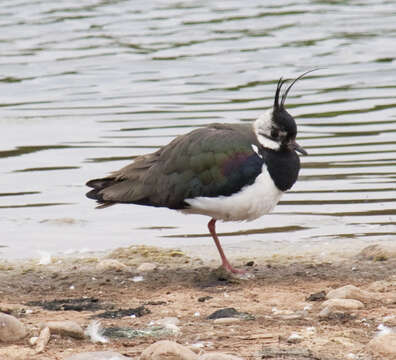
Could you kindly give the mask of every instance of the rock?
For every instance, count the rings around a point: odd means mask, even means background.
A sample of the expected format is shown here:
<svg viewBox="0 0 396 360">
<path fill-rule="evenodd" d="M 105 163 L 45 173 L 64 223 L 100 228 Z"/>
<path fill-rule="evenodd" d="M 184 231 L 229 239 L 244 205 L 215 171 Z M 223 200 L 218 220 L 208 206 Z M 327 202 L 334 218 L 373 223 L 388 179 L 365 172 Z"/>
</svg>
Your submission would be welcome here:
<svg viewBox="0 0 396 360">
<path fill-rule="evenodd" d="M 329 316 L 332 311 L 333 310 L 329 307 L 326 307 L 322 309 L 318 315 L 320 319 L 321 318 L 324 319 L 329 317 Z"/>
<path fill-rule="evenodd" d="M 43 352 L 50 339 L 50 330 L 48 327 L 44 327 L 41 331 L 39 336 L 35 342 L 36 347 L 35 349 L 36 353 L 40 353 Z"/>
<path fill-rule="evenodd" d="M 209 353 L 199 356 L 198 360 L 242 360 L 244 359 L 235 356 L 221 353 L 215 352 L 211 353 Z"/>
<path fill-rule="evenodd" d="M 213 297 L 211 296 L 203 296 L 198 298 L 198 302 L 204 302 L 208 300 L 213 299 Z"/>
<path fill-rule="evenodd" d="M 26 308 L 19 304 L 1 303 L 0 304 L 0 313 L 4 313 L 15 316 L 19 316 L 28 312 Z"/>
<path fill-rule="evenodd" d="M 388 315 L 390 316 L 385 316 L 382 321 L 384 325 L 390 327 L 395 327 L 396 329 L 396 316 L 394 315 Z"/>
<path fill-rule="evenodd" d="M 30 338 L 29 339 L 28 341 L 31 346 L 35 346 L 37 342 L 38 338 L 39 337 L 35 336 Z"/>
<path fill-rule="evenodd" d="M 129 359 L 132 360 L 132 358 L 124 356 L 119 353 L 111 351 L 100 351 L 96 352 L 86 352 L 77 354 L 64 358 L 64 360 L 125 360 Z"/>
<path fill-rule="evenodd" d="M 357 317 L 348 313 L 338 309 L 334 309 L 330 307 L 325 307 L 318 315 L 321 320 L 334 320 L 339 322 L 344 323 L 355 318 Z"/>
<path fill-rule="evenodd" d="M 335 299 L 330 299 L 322 303 L 322 307 L 329 307 L 330 309 L 343 310 L 355 310 L 359 309 L 364 308 L 364 304 L 358 300 L 351 299 L 337 298 L 333 298 Z"/>
<path fill-rule="evenodd" d="M 241 322 L 241 318 L 238 318 L 231 317 L 227 318 L 219 318 L 214 320 L 214 323 L 217 324 L 222 324 L 227 325 L 232 324 L 239 323 Z"/>
<path fill-rule="evenodd" d="M 368 343 L 367 347 L 372 353 L 376 355 L 380 355 L 388 359 L 396 359 L 396 333 L 390 333 L 378 336 L 377 336 Z"/>
<path fill-rule="evenodd" d="M 102 271 L 111 270 L 115 270 L 120 271 L 126 269 L 127 267 L 126 265 L 115 259 L 105 259 L 103 260 L 102 260 L 96 265 L 96 269 Z"/>
<path fill-rule="evenodd" d="M 49 328 L 51 333 L 54 334 L 58 334 L 62 336 L 67 336 L 72 337 L 78 339 L 82 339 L 84 338 L 84 334 L 83 330 L 79 324 L 73 321 L 65 320 L 67 321 L 52 321 L 46 322 L 42 328 L 47 327 Z"/>
<path fill-rule="evenodd" d="M 163 340 L 155 343 L 146 348 L 141 355 L 140 360 L 198 360 L 198 355 L 189 349 L 173 341 Z M 73 358 L 68 360 L 74 360 Z"/>
<path fill-rule="evenodd" d="M 327 293 L 327 299 L 354 299 L 359 300 L 363 302 L 377 298 L 377 295 L 373 293 L 365 291 L 362 290 L 353 285 L 347 285 L 342 287 L 332 290 Z"/>
<path fill-rule="evenodd" d="M 14 316 L 2 313 L 0 313 L 0 342 L 9 342 L 19 340 L 26 336 L 26 330 L 24 324 L 14 317 Z"/>
<path fill-rule="evenodd" d="M 326 292 L 324 291 L 319 291 L 321 292 L 314 293 L 310 295 L 306 298 L 306 301 L 321 301 L 326 299 Z"/>
<path fill-rule="evenodd" d="M 137 272 L 149 272 L 155 270 L 157 267 L 158 266 L 154 263 L 143 263 L 137 267 Z"/>
<path fill-rule="evenodd" d="M 383 244 L 374 244 L 366 247 L 359 252 L 358 257 L 362 259 L 368 260 L 379 261 L 385 261 L 389 259 L 390 258 L 395 258 L 396 256 L 396 246 L 392 244 L 387 245 Z"/>
<path fill-rule="evenodd" d="M 242 312 L 238 312 L 235 308 L 226 308 L 218 310 L 217 310 L 207 317 L 207 319 L 211 319 L 211 320 L 223 318 L 238 318 L 246 320 L 253 320 L 255 317 L 253 315 L 246 313 Z"/>
<path fill-rule="evenodd" d="M 287 341 L 288 343 L 295 344 L 299 343 L 303 341 L 303 337 L 300 335 L 296 333 L 292 333 L 288 338 Z"/>
<path fill-rule="evenodd" d="M 217 310 L 207 317 L 209 319 L 230 318 L 239 316 L 239 312 L 234 308 L 225 308 L 223 309 Z"/>
<path fill-rule="evenodd" d="M 180 328 L 177 326 L 180 322 L 180 320 L 178 318 L 174 317 L 165 317 L 167 318 L 160 319 L 155 321 L 154 324 L 160 326 L 174 334 L 178 334 L 180 332 Z"/>
</svg>

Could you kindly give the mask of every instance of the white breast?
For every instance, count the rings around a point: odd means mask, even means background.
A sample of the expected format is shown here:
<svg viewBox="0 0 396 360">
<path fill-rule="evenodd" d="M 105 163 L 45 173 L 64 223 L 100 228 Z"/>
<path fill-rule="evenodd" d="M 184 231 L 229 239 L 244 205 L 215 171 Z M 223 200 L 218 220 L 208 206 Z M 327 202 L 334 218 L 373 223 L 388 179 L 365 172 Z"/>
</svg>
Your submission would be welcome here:
<svg viewBox="0 0 396 360">
<path fill-rule="evenodd" d="M 238 192 L 230 196 L 208 197 L 200 197 L 184 200 L 192 207 L 181 210 L 186 213 L 191 213 L 207 215 L 218 220 L 229 221 L 251 221 L 271 211 L 279 201 L 283 192 L 276 187 L 265 165 L 263 165 L 261 174 L 257 177 L 252 185 L 248 185 L 244 187 Z"/>
</svg>

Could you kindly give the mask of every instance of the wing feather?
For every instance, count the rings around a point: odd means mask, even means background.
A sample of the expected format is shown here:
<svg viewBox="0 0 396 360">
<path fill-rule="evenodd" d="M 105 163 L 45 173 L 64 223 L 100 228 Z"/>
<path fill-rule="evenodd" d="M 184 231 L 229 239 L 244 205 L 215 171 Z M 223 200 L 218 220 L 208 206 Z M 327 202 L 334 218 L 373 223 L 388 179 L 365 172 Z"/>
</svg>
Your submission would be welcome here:
<svg viewBox="0 0 396 360">
<path fill-rule="evenodd" d="M 87 184 L 95 189 L 89 193 L 91 198 L 96 198 L 100 204 L 115 203 L 132 203 L 181 209 L 189 207 L 183 200 L 200 196 L 213 197 L 221 195 L 228 196 L 238 191 L 247 184 L 251 184 L 261 171 L 263 160 L 252 148 L 252 144 L 259 147 L 252 126 L 248 124 L 212 124 L 176 138 L 166 146 L 153 153 L 139 157 L 131 164 L 113 173 L 107 178 L 93 180 Z"/>
</svg>

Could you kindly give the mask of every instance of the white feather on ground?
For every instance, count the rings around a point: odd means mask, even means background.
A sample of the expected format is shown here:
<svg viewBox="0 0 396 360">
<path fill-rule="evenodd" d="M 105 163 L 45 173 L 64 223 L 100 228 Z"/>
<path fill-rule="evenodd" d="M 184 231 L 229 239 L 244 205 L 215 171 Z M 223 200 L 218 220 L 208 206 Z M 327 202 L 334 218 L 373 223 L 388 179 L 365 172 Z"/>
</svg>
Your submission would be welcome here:
<svg viewBox="0 0 396 360">
<path fill-rule="evenodd" d="M 106 343 L 108 342 L 108 338 L 106 338 L 103 334 L 103 329 L 100 322 L 96 320 L 90 322 L 85 331 L 85 335 L 90 338 L 93 343 Z"/>
</svg>

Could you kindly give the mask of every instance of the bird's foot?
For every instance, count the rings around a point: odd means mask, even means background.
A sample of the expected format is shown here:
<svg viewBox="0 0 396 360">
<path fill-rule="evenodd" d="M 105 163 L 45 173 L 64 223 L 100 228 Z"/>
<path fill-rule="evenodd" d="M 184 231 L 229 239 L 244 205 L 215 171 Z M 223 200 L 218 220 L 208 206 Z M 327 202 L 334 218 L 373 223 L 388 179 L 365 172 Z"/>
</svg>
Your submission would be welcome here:
<svg viewBox="0 0 396 360">
<path fill-rule="evenodd" d="M 228 272 L 230 272 L 234 274 L 246 274 L 247 272 L 246 270 L 234 268 L 228 261 L 227 262 L 223 262 L 222 267 Z"/>
</svg>

